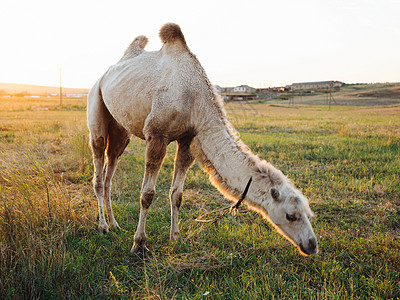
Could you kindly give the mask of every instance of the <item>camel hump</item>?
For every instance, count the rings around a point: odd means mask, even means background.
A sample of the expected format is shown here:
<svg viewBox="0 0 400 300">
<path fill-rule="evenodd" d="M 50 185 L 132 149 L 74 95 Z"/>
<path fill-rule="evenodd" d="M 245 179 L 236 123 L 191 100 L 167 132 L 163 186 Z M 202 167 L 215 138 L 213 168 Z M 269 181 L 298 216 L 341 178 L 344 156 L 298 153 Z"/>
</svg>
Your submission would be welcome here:
<svg viewBox="0 0 400 300">
<path fill-rule="evenodd" d="M 148 38 L 146 36 L 142 35 L 138 36 L 137 36 L 132 43 L 132 45 L 134 45 L 142 49 L 144 49 L 148 42 Z"/>
<path fill-rule="evenodd" d="M 183 34 L 179 25 L 172 23 L 165 23 L 161 28 L 159 34 L 162 43 L 172 43 L 179 40 L 180 41 L 186 46 L 186 42 Z"/>
<path fill-rule="evenodd" d="M 122 60 L 132 58 L 140 54 L 147 44 L 148 43 L 148 39 L 146 36 L 142 35 L 141 35 L 137 37 L 136 37 L 128 47 L 125 52 L 122 58 Z"/>
</svg>

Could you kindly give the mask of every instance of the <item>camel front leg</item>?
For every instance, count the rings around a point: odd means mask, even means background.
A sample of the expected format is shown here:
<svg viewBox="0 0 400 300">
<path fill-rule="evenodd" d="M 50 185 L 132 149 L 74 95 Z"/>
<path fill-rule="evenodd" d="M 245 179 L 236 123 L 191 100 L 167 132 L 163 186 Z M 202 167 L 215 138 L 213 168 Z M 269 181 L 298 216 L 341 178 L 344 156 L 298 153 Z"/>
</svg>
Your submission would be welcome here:
<svg viewBox="0 0 400 300">
<path fill-rule="evenodd" d="M 176 155 L 175 162 L 173 179 L 170 191 L 171 217 L 170 240 L 175 241 L 179 239 L 180 235 L 178 223 L 178 215 L 181 204 L 183 192 L 183 188 L 186 175 L 189 168 L 193 163 L 195 158 L 190 152 L 190 140 L 186 140 L 184 141 L 178 141 L 178 149 Z"/>
<path fill-rule="evenodd" d="M 134 243 L 131 252 L 133 253 L 138 252 L 144 249 L 146 240 L 145 227 L 147 213 L 155 194 L 155 188 L 158 175 L 166 153 L 167 143 L 162 137 L 152 136 L 147 138 L 146 151 L 146 158 L 145 173 L 142 186 L 140 201 L 141 205 L 139 221 L 136 233 L 135 232 Z"/>
</svg>

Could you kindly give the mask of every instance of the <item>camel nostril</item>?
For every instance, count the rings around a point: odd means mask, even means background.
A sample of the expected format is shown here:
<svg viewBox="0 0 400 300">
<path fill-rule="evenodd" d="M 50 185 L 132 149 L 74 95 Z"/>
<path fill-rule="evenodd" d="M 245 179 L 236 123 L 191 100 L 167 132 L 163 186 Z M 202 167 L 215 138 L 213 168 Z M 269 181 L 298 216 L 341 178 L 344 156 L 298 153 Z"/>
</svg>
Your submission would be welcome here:
<svg viewBox="0 0 400 300">
<path fill-rule="evenodd" d="M 315 250 L 317 245 L 316 246 L 316 241 L 313 237 L 312 239 L 309 239 L 309 249 L 311 250 Z"/>
<path fill-rule="evenodd" d="M 308 254 L 306 249 L 304 248 L 303 244 L 299 244 L 300 250 L 304 253 Z"/>
</svg>

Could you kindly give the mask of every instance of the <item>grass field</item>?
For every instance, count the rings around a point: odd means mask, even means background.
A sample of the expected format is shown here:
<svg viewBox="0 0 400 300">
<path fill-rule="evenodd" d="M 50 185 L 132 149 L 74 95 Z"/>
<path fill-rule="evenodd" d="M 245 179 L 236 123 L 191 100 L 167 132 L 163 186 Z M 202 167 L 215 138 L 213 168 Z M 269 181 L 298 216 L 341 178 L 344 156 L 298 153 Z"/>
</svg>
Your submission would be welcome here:
<svg viewBox="0 0 400 300">
<path fill-rule="evenodd" d="M 180 215 L 181 241 L 169 243 L 170 213 L 168 195 L 172 174 L 175 144 L 171 144 L 158 181 L 157 192 L 149 213 L 147 225 L 148 246 L 151 253 L 144 257 L 129 254 L 138 220 L 140 187 L 144 170 L 144 141 L 133 139 L 121 158 L 113 183 L 112 193 L 114 212 L 122 230 L 104 235 L 97 233 L 97 203 L 91 184 L 93 169 L 89 147 L 84 100 L 65 100 L 62 109 L 57 102 L 16 99 L 0 99 L 0 275 L 0 299 L 128 298 L 171 299 L 400 299 L 400 106 L 334 106 L 329 112 L 326 106 L 298 106 L 291 108 L 278 105 L 254 104 L 250 113 L 241 114 L 239 104 L 229 104 L 230 117 L 245 143 L 256 153 L 283 171 L 310 200 L 310 205 L 316 216 L 312 222 L 321 250 L 316 256 L 304 257 L 256 213 L 243 212 L 222 220 L 215 226 L 194 222 L 195 217 L 230 205 L 209 183 L 208 179 L 196 163 L 188 173 Z"/>
</svg>

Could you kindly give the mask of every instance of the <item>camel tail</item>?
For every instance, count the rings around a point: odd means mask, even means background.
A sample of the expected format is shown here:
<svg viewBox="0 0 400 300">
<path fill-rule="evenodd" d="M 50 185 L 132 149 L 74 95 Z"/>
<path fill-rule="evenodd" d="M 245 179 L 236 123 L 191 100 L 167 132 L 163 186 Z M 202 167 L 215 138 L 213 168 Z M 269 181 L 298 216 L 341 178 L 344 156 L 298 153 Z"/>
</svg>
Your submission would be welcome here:
<svg viewBox="0 0 400 300">
<path fill-rule="evenodd" d="M 181 41 L 186 46 L 186 42 L 183 34 L 179 25 L 172 23 L 167 23 L 162 26 L 160 30 L 159 35 L 161 40 L 164 44 L 168 43 L 172 43 L 176 41 Z"/>
</svg>

